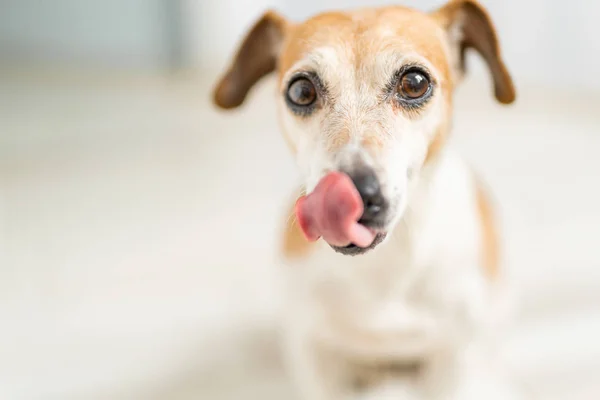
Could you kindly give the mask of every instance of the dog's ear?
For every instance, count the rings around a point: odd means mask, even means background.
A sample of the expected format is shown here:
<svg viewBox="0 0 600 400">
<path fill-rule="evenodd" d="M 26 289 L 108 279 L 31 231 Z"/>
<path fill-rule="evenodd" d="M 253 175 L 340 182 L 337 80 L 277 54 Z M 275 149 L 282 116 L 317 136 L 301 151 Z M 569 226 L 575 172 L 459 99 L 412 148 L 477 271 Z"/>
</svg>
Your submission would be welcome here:
<svg viewBox="0 0 600 400">
<path fill-rule="evenodd" d="M 458 74 L 462 75 L 466 69 L 466 50 L 471 48 L 477 51 L 485 61 L 493 78 L 495 95 L 496 99 L 503 104 L 509 104 L 513 102 L 516 96 L 513 82 L 502 59 L 499 44 L 493 23 L 485 9 L 475 0 L 453 0 L 432 14 L 446 30 L 454 52 L 458 69 Z"/>
<path fill-rule="evenodd" d="M 232 64 L 225 75 L 219 82 L 213 94 L 213 100 L 216 105 L 225 109 L 235 108 L 242 104 L 249 90 L 259 79 L 275 70 L 277 58 L 288 25 L 286 20 L 278 14 L 272 11 L 268 11 L 258 20 L 247 34 L 233 60 Z"/>
</svg>

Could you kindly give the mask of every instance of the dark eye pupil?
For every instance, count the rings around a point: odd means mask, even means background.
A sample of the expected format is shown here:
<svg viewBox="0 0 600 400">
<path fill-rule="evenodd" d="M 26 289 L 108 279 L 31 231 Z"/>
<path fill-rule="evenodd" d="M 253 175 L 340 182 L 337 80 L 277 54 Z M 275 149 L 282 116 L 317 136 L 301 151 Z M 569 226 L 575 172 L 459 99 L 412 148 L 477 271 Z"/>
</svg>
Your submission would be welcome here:
<svg viewBox="0 0 600 400">
<path fill-rule="evenodd" d="M 297 80 L 291 84 L 288 90 L 288 95 L 291 101 L 297 105 L 306 106 L 312 104 L 316 98 L 316 91 L 314 86 L 310 80 L 303 78 Z"/>
<path fill-rule="evenodd" d="M 418 72 L 409 72 L 402 77 L 401 82 L 401 91 L 403 95 L 409 98 L 418 98 L 422 96 L 427 92 L 429 85 L 429 81 L 422 73 Z"/>
</svg>

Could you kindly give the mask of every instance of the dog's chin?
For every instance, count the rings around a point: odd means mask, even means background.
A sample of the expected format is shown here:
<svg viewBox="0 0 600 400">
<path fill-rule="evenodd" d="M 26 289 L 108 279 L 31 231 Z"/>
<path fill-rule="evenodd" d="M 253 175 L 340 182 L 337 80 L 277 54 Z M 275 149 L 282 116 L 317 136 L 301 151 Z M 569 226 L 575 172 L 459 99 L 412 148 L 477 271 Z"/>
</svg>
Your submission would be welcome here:
<svg viewBox="0 0 600 400">
<path fill-rule="evenodd" d="M 387 233 L 381 232 L 376 234 L 375 238 L 371 244 L 367 247 L 360 247 L 356 245 L 352 244 L 345 246 L 338 246 L 330 245 L 335 252 L 345 255 L 355 256 L 364 254 L 374 249 L 386 239 Z"/>
</svg>

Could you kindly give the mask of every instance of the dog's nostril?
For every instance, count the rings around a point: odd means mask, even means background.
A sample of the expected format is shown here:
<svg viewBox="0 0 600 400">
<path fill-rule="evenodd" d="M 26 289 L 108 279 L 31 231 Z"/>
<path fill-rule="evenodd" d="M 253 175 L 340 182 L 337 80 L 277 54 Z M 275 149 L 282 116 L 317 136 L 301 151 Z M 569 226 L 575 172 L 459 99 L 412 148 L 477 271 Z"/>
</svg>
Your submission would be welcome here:
<svg viewBox="0 0 600 400">
<path fill-rule="evenodd" d="M 377 204 L 372 202 L 366 201 L 364 206 L 364 210 L 362 215 L 359 221 L 362 223 L 367 225 L 376 223 L 380 218 L 379 218 L 383 213 L 382 211 L 384 207 L 383 204 Z M 378 197 L 381 198 L 381 196 Z M 379 201 L 379 199 L 376 200 Z"/>
<path fill-rule="evenodd" d="M 364 205 L 365 211 L 366 212 L 367 212 L 374 215 L 380 212 L 381 210 L 381 205 L 376 204 L 372 203 L 368 203 Z"/>
</svg>

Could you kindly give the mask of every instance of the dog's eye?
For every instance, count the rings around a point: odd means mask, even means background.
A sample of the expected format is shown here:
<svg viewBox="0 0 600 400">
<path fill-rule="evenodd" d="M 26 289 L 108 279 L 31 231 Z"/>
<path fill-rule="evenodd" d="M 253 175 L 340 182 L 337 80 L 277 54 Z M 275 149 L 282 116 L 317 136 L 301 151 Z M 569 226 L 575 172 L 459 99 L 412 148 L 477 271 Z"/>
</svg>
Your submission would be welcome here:
<svg viewBox="0 0 600 400">
<path fill-rule="evenodd" d="M 301 106 L 308 106 L 315 102 L 317 96 L 316 92 L 316 88 L 310 80 L 306 78 L 299 78 L 291 83 L 288 88 L 287 94 L 289 99 L 294 105 Z"/>
<path fill-rule="evenodd" d="M 409 99 L 417 99 L 423 97 L 428 91 L 430 87 L 430 82 L 427 76 L 423 73 L 419 71 L 409 71 L 402 76 L 398 85 L 398 93 L 403 97 Z"/>
</svg>

